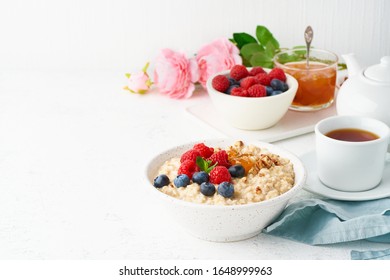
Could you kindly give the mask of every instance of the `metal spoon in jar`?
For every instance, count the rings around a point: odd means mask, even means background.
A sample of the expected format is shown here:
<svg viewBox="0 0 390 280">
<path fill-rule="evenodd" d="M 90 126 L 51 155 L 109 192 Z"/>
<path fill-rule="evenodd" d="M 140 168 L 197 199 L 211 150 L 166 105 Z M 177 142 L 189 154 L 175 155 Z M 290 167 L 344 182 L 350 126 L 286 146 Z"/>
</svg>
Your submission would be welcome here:
<svg viewBox="0 0 390 280">
<path fill-rule="evenodd" d="M 307 52 L 306 61 L 306 68 L 309 69 L 309 60 L 310 46 L 313 39 L 313 31 L 311 26 L 308 26 L 305 30 L 304 34 L 306 45 Z"/>
</svg>

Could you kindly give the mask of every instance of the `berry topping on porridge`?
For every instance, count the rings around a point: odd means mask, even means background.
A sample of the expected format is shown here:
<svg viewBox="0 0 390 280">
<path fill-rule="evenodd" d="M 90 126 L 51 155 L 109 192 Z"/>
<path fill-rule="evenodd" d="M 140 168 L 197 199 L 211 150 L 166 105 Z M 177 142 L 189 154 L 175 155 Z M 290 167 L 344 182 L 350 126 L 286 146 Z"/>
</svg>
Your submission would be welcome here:
<svg viewBox="0 0 390 280">
<path fill-rule="evenodd" d="M 209 147 L 202 143 L 198 143 L 192 148 L 177 157 L 170 159 L 163 164 L 156 175 L 154 185 L 159 191 L 176 198 L 196 203 L 218 205 L 238 205 L 258 202 L 270 199 L 286 192 L 294 185 L 295 178 L 294 167 L 290 161 L 270 152 L 266 149 L 253 145 L 245 145 L 242 141 L 238 141 L 233 145 L 225 148 L 217 147 Z"/>
</svg>

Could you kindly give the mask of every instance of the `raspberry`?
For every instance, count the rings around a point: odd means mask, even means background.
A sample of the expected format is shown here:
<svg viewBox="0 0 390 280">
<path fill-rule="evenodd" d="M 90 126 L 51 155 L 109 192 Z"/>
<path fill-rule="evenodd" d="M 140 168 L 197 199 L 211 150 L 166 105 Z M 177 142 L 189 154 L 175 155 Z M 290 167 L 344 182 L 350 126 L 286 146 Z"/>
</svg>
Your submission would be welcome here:
<svg viewBox="0 0 390 280">
<path fill-rule="evenodd" d="M 230 73 L 230 77 L 238 81 L 248 76 L 249 74 L 249 73 L 246 67 L 242 65 L 235 65 L 231 68 Z"/>
<path fill-rule="evenodd" d="M 195 162 L 197 157 L 202 155 L 200 153 L 200 152 L 196 150 L 192 149 L 193 150 L 190 150 L 181 155 L 180 161 L 181 163 L 187 160 L 191 160 L 191 161 Z"/>
<path fill-rule="evenodd" d="M 231 95 L 232 90 L 235 88 L 239 88 L 240 86 L 235 84 L 233 85 L 232 85 L 227 89 L 226 94 Z"/>
<path fill-rule="evenodd" d="M 186 161 L 182 162 L 178 170 L 178 175 L 182 174 L 186 174 L 189 178 L 192 178 L 192 175 L 196 172 L 201 171 L 195 162 L 196 161 L 188 160 L 184 160 Z"/>
<path fill-rule="evenodd" d="M 216 90 L 220 92 L 224 92 L 229 88 L 230 84 L 230 83 L 227 77 L 223 75 L 218 75 L 214 77 L 212 81 L 212 87 Z"/>
<path fill-rule="evenodd" d="M 261 73 L 257 75 L 256 74 L 256 78 L 261 85 L 268 86 L 270 85 L 271 79 L 267 73 Z"/>
<path fill-rule="evenodd" d="M 203 143 L 198 143 L 193 146 L 193 150 L 194 150 L 198 151 L 201 157 L 206 158 L 210 157 L 214 152 L 214 149 L 210 147 L 208 147 Z"/>
<path fill-rule="evenodd" d="M 268 74 L 271 80 L 273 79 L 277 79 L 282 81 L 285 82 L 286 80 L 286 76 L 283 70 L 279 68 L 274 68 L 268 73 L 270 74 Z"/>
<path fill-rule="evenodd" d="M 248 89 L 248 93 L 249 97 L 262 97 L 266 96 L 266 89 L 263 85 L 257 84 L 255 85 L 254 85 Z"/>
<path fill-rule="evenodd" d="M 211 170 L 209 174 L 210 178 L 209 179 L 211 183 L 215 184 L 219 184 L 223 182 L 230 182 L 231 180 L 231 176 L 228 170 L 225 166 L 216 166 L 215 168 Z"/>
<path fill-rule="evenodd" d="M 256 66 L 257 67 L 253 67 L 249 72 L 250 77 L 251 76 L 255 76 L 261 73 L 266 73 L 264 69 L 262 67 Z"/>
<path fill-rule="evenodd" d="M 246 90 L 240 87 L 236 87 L 238 88 L 233 88 L 231 91 L 231 95 L 233 96 L 248 97 L 248 94 Z"/>
<path fill-rule="evenodd" d="M 247 90 L 248 89 L 253 85 L 257 83 L 258 83 L 258 81 L 255 77 L 249 76 L 245 78 L 240 81 L 240 86 L 245 89 Z"/>
<path fill-rule="evenodd" d="M 216 162 L 218 166 L 221 166 L 230 167 L 231 164 L 230 163 L 228 159 L 228 155 L 226 151 L 224 150 L 220 150 L 209 157 L 208 160 L 212 161 L 211 165 L 214 165 Z"/>
</svg>

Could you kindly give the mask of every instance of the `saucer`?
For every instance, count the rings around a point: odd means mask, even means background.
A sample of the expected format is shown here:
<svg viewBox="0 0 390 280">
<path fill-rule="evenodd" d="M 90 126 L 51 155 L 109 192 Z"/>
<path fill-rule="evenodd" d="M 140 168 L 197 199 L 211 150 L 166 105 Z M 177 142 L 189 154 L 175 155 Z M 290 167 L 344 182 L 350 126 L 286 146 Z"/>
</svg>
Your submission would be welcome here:
<svg viewBox="0 0 390 280">
<path fill-rule="evenodd" d="M 335 190 L 324 185 L 320 180 L 317 175 L 316 169 L 316 154 L 314 150 L 301 156 L 300 158 L 303 162 L 307 171 L 307 180 L 304 189 L 315 194 L 321 195 L 330 198 L 339 200 L 352 201 L 358 201 L 371 200 L 378 199 L 390 196 L 390 164 L 385 164 L 384 175 L 380 184 L 376 187 L 372 189 L 367 191 L 357 192 L 346 192 Z"/>
</svg>

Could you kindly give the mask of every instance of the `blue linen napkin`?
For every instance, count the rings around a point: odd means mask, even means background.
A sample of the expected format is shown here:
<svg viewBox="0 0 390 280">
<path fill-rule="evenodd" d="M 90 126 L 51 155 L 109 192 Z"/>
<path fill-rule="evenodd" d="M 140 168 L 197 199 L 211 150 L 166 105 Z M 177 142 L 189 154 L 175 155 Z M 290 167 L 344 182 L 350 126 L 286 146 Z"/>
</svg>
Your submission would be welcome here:
<svg viewBox="0 0 390 280">
<path fill-rule="evenodd" d="M 351 253 L 351 259 L 354 260 L 389 260 L 390 258 L 390 249 L 385 249 L 387 250 L 369 251 L 360 251 L 352 250 Z"/>
<path fill-rule="evenodd" d="M 263 230 L 263 232 L 269 234 L 312 245 L 329 244 L 359 240 L 363 239 L 376 242 L 390 243 L 390 198 L 385 198 L 369 201 L 342 201 L 329 199 L 325 200 L 317 199 L 307 199 L 290 204 L 274 222 Z M 390 258 L 390 248 L 387 252 L 361 252 L 355 251 L 351 252 L 351 259 L 357 259 L 386 257 Z"/>
</svg>

